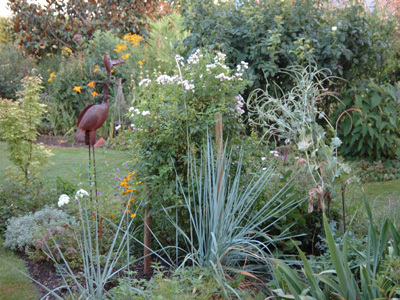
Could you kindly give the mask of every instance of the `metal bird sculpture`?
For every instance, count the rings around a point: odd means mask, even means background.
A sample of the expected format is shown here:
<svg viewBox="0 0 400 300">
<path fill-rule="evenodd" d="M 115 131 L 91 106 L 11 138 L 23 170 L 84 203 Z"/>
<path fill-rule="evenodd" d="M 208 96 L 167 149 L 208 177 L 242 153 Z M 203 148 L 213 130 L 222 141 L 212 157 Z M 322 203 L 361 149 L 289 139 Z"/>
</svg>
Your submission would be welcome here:
<svg viewBox="0 0 400 300">
<path fill-rule="evenodd" d="M 113 66 L 118 65 L 124 63 L 124 59 L 112 60 L 106 53 L 104 56 L 104 64 L 106 68 L 107 72 L 107 79 L 105 83 L 104 92 L 104 98 L 102 104 L 93 104 L 86 107 L 81 113 L 78 119 L 77 124 L 78 128 L 75 135 L 75 140 L 83 142 L 83 140 L 87 146 L 88 144 L 89 152 L 89 167 L 90 169 L 92 164 L 91 155 L 91 147 L 93 150 L 93 160 L 96 197 L 97 195 L 96 168 L 95 161 L 95 153 L 94 146 L 96 142 L 96 130 L 100 128 L 104 123 L 108 117 L 109 109 L 109 89 L 111 73 Z M 90 187 L 91 185 L 91 179 L 90 181 Z M 90 195 L 91 199 L 93 197 Z"/>
</svg>

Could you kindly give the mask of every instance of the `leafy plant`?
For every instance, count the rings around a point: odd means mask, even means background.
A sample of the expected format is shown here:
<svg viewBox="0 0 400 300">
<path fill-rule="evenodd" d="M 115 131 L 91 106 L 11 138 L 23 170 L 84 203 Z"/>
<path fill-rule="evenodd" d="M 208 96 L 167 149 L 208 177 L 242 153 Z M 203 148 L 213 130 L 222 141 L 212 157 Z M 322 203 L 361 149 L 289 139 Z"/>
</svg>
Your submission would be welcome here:
<svg viewBox="0 0 400 300">
<path fill-rule="evenodd" d="M 129 32 L 136 33 L 146 34 L 149 17 L 155 14 L 156 5 L 156 1 L 149 1 L 137 3 L 132 3 L 128 1 L 124 1 L 114 2 L 99 0 L 92 2 L 83 2 L 72 0 L 57 4 L 53 3 L 48 3 L 43 6 L 36 4 L 31 4 L 27 1 L 16 1 L 12 0 L 9 5 L 10 9 L 14 14 L 12 19 L 18 35 L 20 45 L 24 47 L 29 53 L 37 54 L 41 55 L 45 53 L 55 52 L 59 51 L 63 48 L 67 48 L 71 51 L 83 48 L 82 42 L 89 39 L 96 30 L 111 30 L 117 33 L 121 36 Z"/>
<path fill-rule="evenodd" d="M 275 236 L 270 236 L 269 232 L 274 223 L 285 216 L 287 212 L 295 208 L 301 201 L 284 194 L 288 186 L 284 187 L 260 208 L 256 210 L 253 209 L 257 199 L 262 191 L 268 187 L 274 174 L 273 168 L 269 168 L 253 178 L 247 186 L 242 186 L 242 154 L 235 163 L 235 170 L 230 171 L 233 164 L 231 152 L 214 153 L 212 142 L 209 138 L 201 158 L 197 160 L 194 155 L 189 153 L 190 165 L 188 187 L 188 192 L 180 185 L 180 189 L 189 215 L 190 229 L 189 233 L 183 228 L 171 217 L 170 220 L 175 226 L 188 245 L 188 250 L 181 264 L 181 268 L 190 263 L 198 266 L 212 269 L 214 277 L 226 295 L 231 292 L 238 296 L 232 288 L 230 279 L 233 275 L 246 276 L 258 282 L 257 274 L 262 269 L 268 269 L 275 242 L 289 237 L 289 228 Z"/>
<path fill-rule="evenodd" d="M 389 84 L 383 85 L 378 85 L 371 82 L 366 85 L 354 87 L 346 91 L 341 105 L 339 105 L 339 110 L 343 111 L 353 107 L 357 109 L 357 111 L 348 112 L 349 116 L 341 120 L 340 129 L 340 134 L 343 140 L 343 145 L 340 151 L 347 157 L 359 160 L 360 159 L 378 161 L 376 160 L 392 159 L 400 156 L 400 148 L 398 147 L 400 136 L 399 132 L 400 124 L 399 120 L 400 108 L 396 91 L 398 88 Z"/>
<path fill-rule="evenodd" d="M 319 109 L 319 104 L 323 102 L 325 97 L 336 97 L 334 93 L 323 87 L 331 81 L 328 70 L 319 70 L 315 64 L 307 67 L 293 66 L 285 72 L 293 81 L 293 88 L 288 91 L 280 90 L 279 95 L 275 96 L 268 91 L 268 87 L 264 90 L 258 89 L 254 90 L 248 99 L 247 104 L 250 125 L 259 127 L 263 133 L 262 140 L 266 139 L 268 145 L 274 139 L 285 141 L 286 147 L 292 146 L 298 154 L 297 160 L 302 165 L 312 179 L 314 187 L 308 191 L 309 199 L 308 212 L 313 211 L 314 201 L 319 209 L 325 210 L 336 193 L 334 184 L 348 175 L 351 169 L 348 165 L 338 160 L 338 150 L 342 142 L 337 136 L 335 128 L 325 113 Z M 326 128 L 319 124 L 318 119 L 323 121 Z M 277 149 L 272 151 L 278 155 Z"/>
<path fill-rule="evenodd" d="M 17 47 L 11 43 L 7 44 L 0 44 L 0 97 L 6 99 L 17 99 L 17 93 L 23 90 L 23 86 L 21 82 L 22 79 L 30 75 L 35 63 L 34 59 L 30 57 L 23 56 Z"/>
<path fill-rule="evenodd" d="M 52 155 L 50 151 L 45 149 L 42 145 L 35 143 L 38 133 L 37 129 L 41 121 L 42 116 L 45 111 L 44 105 L 40 103 L 41 79 L 37 77 L 26 77 L 23 81 L 24 91 L 19 94 L 19 101 L 15 102 L 4 100 L 0 101 L 0 129 L 7 144 L 7 149 L 10 161 L 16 165 L 22 173 L 26 184 L 33 175 L 38 173 L 41 166 L 47 162 L 47 158 Z"/>
<path fill-rule="evenodd" d="M 47 231 L 56 226 L 63 226 L 65 225 L 74 226 L 76 221 L 63 211 L 50 207 L 46 207 L 38 211 L 33 214 L 29 214 L 21 217 L 13 217 L 9 219 L 6 232 L 5 233 L 5 241 L 4 246 L 13 250 L 17 249 L 22 250 L 27 246 L 31 246 L 34 244 L 35 238 L 38 232 Z"/>
<path fill-rule="evenodd" d="M 327 220 L 324 215 L 324 227 L 326 235 L 326 240 L 334 267 L 333 269 L 317 274 L 314 273 L 307 259 L 300 249 L 298 249 L 300 255 L 303 263 L 303 272 L 308 282 L 303 281 L 299 273 L 280 260 L 275 260 L 275 270 L 281 276 L 282 282 L 286 286 L 281 286 L 274 291 L 279 299 L 328 299 L 332 298 L 359 299 L 375 299 L 390 298 L 397 294 L 399 297 L 396 281 L 387 280 L 387 270 L 384 262 L 388 260 L 389 237 L 392 235 L 393 243 L 399 241 L 400 236 L 398 232 L 390 221 L 386 219 L 379 229 L 376 229 L 373 221 L 372 214 L 368 202 L 364 199 L 365 206 L 368 216 L 369 224 L 366 248 L 366 252 L 362 253 L 358 252 L 362 259 L 360 266 L 360 282 L 357 281 L 348 263 L 347 251 L 349 235 L 349 231 L 345 232 L 342 250 L 336 244 Z M 399 244 L 393 244 L 391 248 L 391 259 L 399 256 L 400 252 Z"/>
</svg>

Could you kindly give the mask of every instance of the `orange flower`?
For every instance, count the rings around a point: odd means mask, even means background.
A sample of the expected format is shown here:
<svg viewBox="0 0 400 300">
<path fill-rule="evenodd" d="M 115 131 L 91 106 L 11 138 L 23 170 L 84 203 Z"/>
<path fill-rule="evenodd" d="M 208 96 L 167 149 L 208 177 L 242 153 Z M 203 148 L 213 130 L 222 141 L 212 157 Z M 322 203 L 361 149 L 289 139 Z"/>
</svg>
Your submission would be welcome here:
<svg viewBox="0 0 400 300">
<path fill-rule="evenodd" d="M 98 71 L 98 67 L 97 65 L 93 71 L 93 73 L 96 73 Z"/>
<path fill-rule="evenodd" d="M 77 93 L 81 93 L 81 86 L 74 86 L 73 90 L 77 92 Z"/>
<path fill-rule="evenodd" d="M 143 65 L 143 62 L 141 61 L 138 62 L 139 65 Z"/>
<path fill-rule="evenodd" d="M 133 202 L 134 201 L 133 197 L 131 200 L 130 198 L 130 202 Z"/>
<path fill-rule="evenodd" d="M 135 218 L 136 216 L 135 212 L 133 215 L 132 213 L 130 217 L 132 218 Z"/>
<path fill-rule="evenodd" d="M 95 86 L 95 82 L 93 81 L 89 83 L 88 86 L 94 88 Z"/>
<path fill-rule="evenodd" d="M 126 213 L 130 213 L 130 212 L 129 208 L 127 211 L 126 209 Z"/>
<path fill-rule="evenodd" d="M 99 94 L 95 91 L 90 94 L 94 97 L 95 97 Z"/>
<path fill-rule="evenodd" d="M 125 60 L 127 60 L 129 58 L 130 54 L 128 53 L 124 55 L 121 57 Z"/>
<path fill-rule="evenodd" d="M 114 71 L 114 69 L 113 69 L 109 72 L 113 73 Z"/>
<path fill-rule="evenodd" d="M 114 217 L 114 214 L 112 214 L 108 215 L 112 218 Z"/>
</svg>

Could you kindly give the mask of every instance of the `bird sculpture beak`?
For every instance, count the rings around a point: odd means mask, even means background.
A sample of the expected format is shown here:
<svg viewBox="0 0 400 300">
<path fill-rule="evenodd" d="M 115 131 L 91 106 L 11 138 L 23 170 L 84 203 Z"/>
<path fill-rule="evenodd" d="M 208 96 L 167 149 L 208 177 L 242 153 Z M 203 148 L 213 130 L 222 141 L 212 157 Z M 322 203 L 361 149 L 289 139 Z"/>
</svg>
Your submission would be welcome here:
<svg viewBox="0 0 400 300">
<path fill-rule="evenodd" d="M 125 60 L 121 58 L 116 60 L 111 60 L 109 56 L 106 53 L 104 56 L 104 64 L 106 68 L 107 72 L 111 72 L 111 71 L 113 67 L 114 66 L 122 64 L 126 61 Z"/>
</svg>

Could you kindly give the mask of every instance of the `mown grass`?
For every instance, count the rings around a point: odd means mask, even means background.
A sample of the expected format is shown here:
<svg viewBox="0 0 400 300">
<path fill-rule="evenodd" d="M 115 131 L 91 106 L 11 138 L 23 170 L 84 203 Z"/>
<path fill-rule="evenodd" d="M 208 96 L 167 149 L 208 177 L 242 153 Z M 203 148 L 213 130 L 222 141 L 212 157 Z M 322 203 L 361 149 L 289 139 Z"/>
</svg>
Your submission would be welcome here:
<svg viewBox="0 0 400 300">
<path fill-rule="evenodd" d="M 37 291 L 34 285 L 30 282 L 29 278 L 19 272 L 10 266 L 11 265 L 16 268 L 26 273 L 27 273 L 24 262 L 20 259 L 17 258 L 13 251 L 7 249 L 3 247 L 3 240 L 0 236 L 0 299 L 5 300 L 15 300 L 19 299 L 28 300 L 35 300 L 39 299 Z"/>
<path fill-rule="evenodd" d="M 66 181 L 78 184 L 82 183 L 84 187 L 88 181 L 87 179 L 89 175 L 88 170 L 88 148 L 55 148 L 51 147 L 50 149 L 54 155 L 50 157 L 50 164 L 43 166 L 40 176 L 44 182 L 51 184 L 55 183 L 58 177 L 59 177 Z M 125 152 L 108 149 L 104 148 L 95 149 L 97 173 L 99 174 L 111 172 L 117 168 L 123 167 L 130 159 L 130 155 Z M 6 178 L 6 168 L 10 166 L 15 169 L 16 169 L 9 160 L 5 142 L 0 142 L 0 183 Z M 101 176 L 98 177 L 101 181 Z"/>
</svg>

